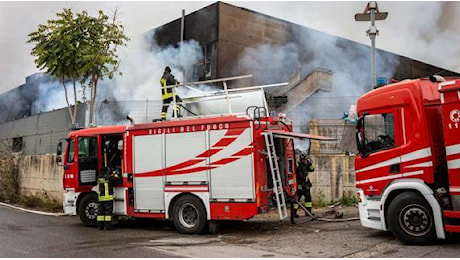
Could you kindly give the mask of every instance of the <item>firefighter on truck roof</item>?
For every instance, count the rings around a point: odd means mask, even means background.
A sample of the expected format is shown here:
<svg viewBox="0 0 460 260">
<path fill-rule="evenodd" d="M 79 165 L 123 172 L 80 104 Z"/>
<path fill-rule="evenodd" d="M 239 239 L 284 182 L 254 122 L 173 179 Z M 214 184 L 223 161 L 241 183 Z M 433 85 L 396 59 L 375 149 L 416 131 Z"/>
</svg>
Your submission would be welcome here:
<svg viewBox="0 0 460 260">
<path fill-rule="evenodd" d="M 171 70 L 169 66 L 166 66 L 163 74 L 160 80 L 160 83 L 162 87 L 162 99 L 163 103 L 161 117 L 162 120 L 166 120 L 167 112 L 169 105 L 173 100 L 175 94 L 175 99 L 176 103 L 178 103 L 182 102 L 181 98 L 173 91 L 173 88 L 166 88 L 166 86 L 176 85 L 180 83 L 175 79 L 175 78 L 173 74 L 171 74 Z M 181 110 L 180 105 L 175 104 L 177 105 L 173 108 L 177 116 L 177 117 L 181 117 Z"/>
</svg>

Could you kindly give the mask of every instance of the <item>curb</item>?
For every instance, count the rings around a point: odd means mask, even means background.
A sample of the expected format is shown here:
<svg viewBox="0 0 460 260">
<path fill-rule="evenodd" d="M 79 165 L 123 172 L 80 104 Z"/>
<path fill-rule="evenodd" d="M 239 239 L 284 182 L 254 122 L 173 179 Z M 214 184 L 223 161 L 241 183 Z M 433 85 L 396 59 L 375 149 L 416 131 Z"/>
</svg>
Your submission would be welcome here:
<svg viewBox="0 0 460 260">
<path fill-rule="evenodd" d="M 3 206 L 4 206 L 30 213 L 42 215 L 51 216 L 56 216 L 56 217 L 60 216 L 64 216 L 67 214 L 61 213 L 54 213 L 39 211 L 27 209 L 15 206 L 1 202 L 0 201 L 0 205 Z"/>
</svg>

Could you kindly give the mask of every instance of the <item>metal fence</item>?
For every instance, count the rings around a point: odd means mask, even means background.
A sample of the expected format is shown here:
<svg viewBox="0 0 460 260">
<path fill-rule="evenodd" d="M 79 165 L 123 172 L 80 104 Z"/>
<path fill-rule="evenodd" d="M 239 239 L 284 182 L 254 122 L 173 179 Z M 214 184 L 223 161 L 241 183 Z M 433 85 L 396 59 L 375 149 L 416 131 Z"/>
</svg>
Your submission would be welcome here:
<svg viewBox="0 0 460 260">
<path fill-rule="evenodd" d="M 345 111 L 352 99 L 344 98 L 328 99 L 322 98 L 311 98 L 310 102 L 296 108 L 296 113 L 288 113 L 288 117 L 293 121 L 295 131 L 333 137 L 338 140 L 333 142 L 311 142 L 312 153 L 336 154 L 345 153 L 355 153 L 354 125 L 344 120 L 319 119 L 309 120 L 313 118 L 339 118 Z M 53 153 L 58 140 L 65 137 L 71 128 L 67 108 L 63 108 L 58 110 L 41 113 L 17 120 L 8 122 L 0 125 L 0 149 L 5 151 L 5 147 L 14 150 L 18 147 L 26 155 Z M 133 118 L 137 123 L 144 122 L 151 122 L 161 117 L 162 100 L 128 101 L 119 101 L 105 100 L 96 102 L 95 107 L 95 116 L 94 125 L 107 125 L 128 124 L 127 115 Z M 89 113 L 85 105 L 79 105 L 78 123 L 82 126 L 87 126 Z M 251 102 L 237 102 L 235 97 L 232 101 L 232 112 L 244 113 L 246 108 Z M 222 113 L 226 112 L 226 100 L 222 98 L 214 101 L 205 109 L 214 109 L 219 108 Z M 200 113 L 204 108 L 189 102 L 185 107 L 192 111 Z M 307 140 L 296 146 L 306 150 L 311 144 Z M 329 103 L 340 103 L 341 105 L 333 109 Z M 172 116 L 172 105 L 169 105 L 168 118 Z M 183 109 L 184 116 L 191 116 L 192 114 Z M 308 107 L 307 104 L 315 104 L 314 109 Z"/>
</svg>

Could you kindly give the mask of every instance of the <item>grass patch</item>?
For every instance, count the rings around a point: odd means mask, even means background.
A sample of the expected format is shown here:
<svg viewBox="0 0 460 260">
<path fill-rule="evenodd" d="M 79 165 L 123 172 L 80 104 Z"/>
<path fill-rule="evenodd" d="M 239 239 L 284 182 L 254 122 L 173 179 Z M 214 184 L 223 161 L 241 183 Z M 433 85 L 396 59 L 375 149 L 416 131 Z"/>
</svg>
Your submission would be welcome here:
<svg viewBox="0 0 460 260">
<path fill-rule="evenodd" d="M 62 204 L 60 203 L 55 199 L 49 196 L 47 192 L 46 191 L 42 191 L 42 192 L 34 194 L 28 193 L 30 194 L 22 194 L 19 199 L 18 204 L 27 208 L 31 208 L 46 211 L 57 212 L 62 211 Z"/>
<path fill-rule="evenodd" d="M 29 208 L 45 211 L 57 212 L 62 211 L 62 204 L 52 197 L 45 191 L 38 192 L 34 194 L 29 193 L 25 194 L 20 194 L 20 174 L 18 162 L 20 159 L 20 155 L 13 155 L 12 153 L 0 152 L 0 201 L 7 203 Z"/>
<path fill-rule="evenodd" d="M 19 185 L 20 181 L 20 177 L 19 170 L 18 161 L 11 153 L 0 152 L 0 200 L 9 203 L 16 203 L 19 201 L 20 197 L 19 191 L 20 189 Z"/>
<path fill-rule="evenodd" d="M 345 207 L 355 206 L 358 205 L 359 201 L 357 197 L 353 195 L 344 195 L 338 199 L 329 201 L 325 201 L 324 198 L 324 194 L 320 191 L 318 195 L 317 201 L 313 201 L 313 205 L 315 208 L 319 208 L 338 204 Z"/>
<path fill-rule="evenodd" d="M 339 205 L 346 206 L 353 206 L 358 205 L 359 201 L 357 197 L 353 195 L 349 196 L 344 195 L 339 199 L 336 201 L 341 204 Z"/>
</svg>

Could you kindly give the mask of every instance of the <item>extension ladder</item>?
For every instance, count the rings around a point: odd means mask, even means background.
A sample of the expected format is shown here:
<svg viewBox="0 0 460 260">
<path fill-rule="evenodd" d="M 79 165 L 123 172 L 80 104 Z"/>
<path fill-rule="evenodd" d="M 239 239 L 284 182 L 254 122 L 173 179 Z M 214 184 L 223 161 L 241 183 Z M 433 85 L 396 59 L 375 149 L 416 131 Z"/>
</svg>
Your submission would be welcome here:
<svg viewBox="0 0 460 260">
<path fill-rule="evenodd" d="M 264 132 L 263 134 L 265 139 L 265 143 L 267 148 L 267 155 L 269 162 L 271 172 L 273 181 L 273 189 L 275 196 L 277 204 L 280 220 L 282 220 L 288 217 L 287 208 L 284 194 L 283 189 L 282 180 L 280 175 L 280 171 L 278 165 L 276 152 L 275 147 L 273 134 L 270 132 Z"/>
</svg>

